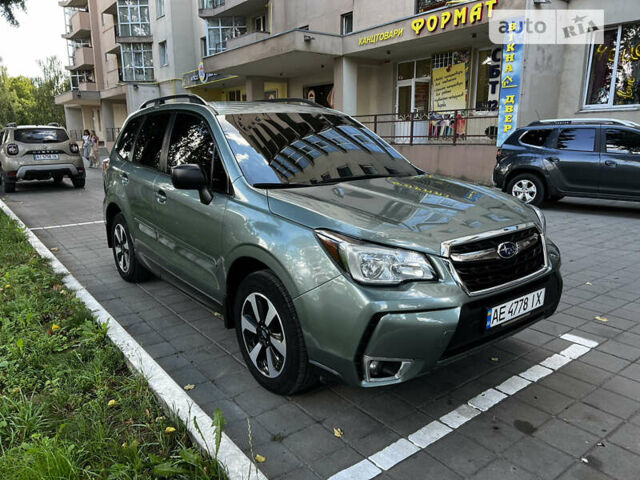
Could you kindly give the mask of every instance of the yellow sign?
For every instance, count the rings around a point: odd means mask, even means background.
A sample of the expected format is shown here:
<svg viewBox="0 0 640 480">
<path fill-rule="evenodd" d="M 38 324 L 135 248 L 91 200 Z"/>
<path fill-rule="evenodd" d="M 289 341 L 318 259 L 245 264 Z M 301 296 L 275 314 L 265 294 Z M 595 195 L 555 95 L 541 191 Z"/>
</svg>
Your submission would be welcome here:
<svg viewBox="0 0 640 480">
<path fill-rule="evenodd" d="M 452 66 L 434 69 L 432 74 L 433 90 L 433 110 L 437 111 L 448 110 L 462 110 L 466 108 L 466 86 L 465 63 L 459 63 Z"/>
<path fill-rule="evenodd" d="M 460 7 L 453 10 L 446 10 L 424 17 L 417 18 L 413 20 L 411 26 L 416 35 L 420 35 L 425 28 L 429 32 L 433 32 L 439 29 L 443 31 L 449 26 L 456 27 L 469 24 L 472 25 L 483 20 L 484 12 L 489 20 L 492 17 L 494 8 L 497 4 L 499 0 L 486 0 L 477 3 L 470 7 L 468 6 Z"/>
<path fill-rule="evenodd" d="M 358 45 L 361 46 L 372 44 L 397 38 L 403 37 L 404 28 L 399 28 L 370 35 L 368 36 L 358 38 Z"/>
</svg>

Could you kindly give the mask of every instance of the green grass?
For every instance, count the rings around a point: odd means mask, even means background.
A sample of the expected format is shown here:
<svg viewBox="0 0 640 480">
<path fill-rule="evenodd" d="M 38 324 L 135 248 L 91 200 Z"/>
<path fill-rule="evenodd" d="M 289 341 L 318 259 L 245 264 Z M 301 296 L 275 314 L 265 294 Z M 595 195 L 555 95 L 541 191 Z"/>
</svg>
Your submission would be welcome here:
<svg viewBox="0 0 640 480">
<path fill-rule="evenodd" d="M 108 340 L 106 329 L 97 324 L 82 302 L 64 288 L 60 277 L 53 272 L 48 263 L 37 255 L 15 223 L 0 211 L 0 478 L 4 480 L 127 479 L 173 478 L 180 479 L 223 479 L 224 474 L 214 459 L 203 456 L 193 445 L 184 426 L 178 420 L 166 417 L 144 379 L 129 372 L 122 353 Z"/>
</svg>

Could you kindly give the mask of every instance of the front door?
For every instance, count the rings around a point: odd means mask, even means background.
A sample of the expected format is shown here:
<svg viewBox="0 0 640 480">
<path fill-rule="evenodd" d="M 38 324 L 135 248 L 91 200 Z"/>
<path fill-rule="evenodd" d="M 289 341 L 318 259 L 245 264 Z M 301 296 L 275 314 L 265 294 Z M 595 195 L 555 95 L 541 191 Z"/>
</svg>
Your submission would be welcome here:
<svg viewBox="0 0 640 480">
<path fill-rule="evenodd" d="M 551 171 L 554 185 L 564 192 L 571 193 L 597 194 L 600 171 L 600 154 L 596 149 L 597 127 L 570 127 L 560 129 L 556 134 L 555 141 L 552 141 L 552 148 L 547 153 L 546 160 L 552 164 Z"/>
<path fill-rule="evenodd" d="M 603 136 L 601 159 L 601 170 L 599 192 L 604 195 L 624 196 L 640 200 L 640 132 L 633 128 L 602 128 Z"/>
<path fill-rule="evenodd" d="M 218 302 L 221 298 L 222 286 L 221 242 L 222 226 L 228 198 L 226 191 L 227 185 L 226 178 L 209 124 L 206 118 L 198 114 L 184 111 L 176 114 L 170 138 L 168 149 L 166 170 L 158 176 L 155 183 L 156 207 L 158 214 L 158 238 L 159 248 L 165 260 L 165 268 L 182 281 Z M 207 205 L 201 203 L 198 191 L 174 189 L 171 179 L 171 168 L 183 164 L 196 164 L 200 166 L 208 180 L 213 193 L 213 201 Z"/>
</svg>

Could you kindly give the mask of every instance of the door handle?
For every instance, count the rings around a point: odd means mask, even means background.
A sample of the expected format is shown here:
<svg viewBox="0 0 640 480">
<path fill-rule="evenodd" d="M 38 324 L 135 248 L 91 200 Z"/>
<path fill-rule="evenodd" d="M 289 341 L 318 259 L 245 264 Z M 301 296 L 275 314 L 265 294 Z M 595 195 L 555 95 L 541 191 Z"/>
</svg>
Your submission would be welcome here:
<svg viewBox="0 0 640 480">
<path fill-rule="evenodd" d="M 615 161 L 611 160 L 607 160 L 604 162 L 606 167 L 611 167 L 615 168 L 617 164 Z"/>
<path fill-rule="evenodd" d="M 166 203 L 167 197 L 164 191 L 162 190 L 158 190 L 156 193 L 156 199 L 159 204 L 163 205 Z"/>
</svg>

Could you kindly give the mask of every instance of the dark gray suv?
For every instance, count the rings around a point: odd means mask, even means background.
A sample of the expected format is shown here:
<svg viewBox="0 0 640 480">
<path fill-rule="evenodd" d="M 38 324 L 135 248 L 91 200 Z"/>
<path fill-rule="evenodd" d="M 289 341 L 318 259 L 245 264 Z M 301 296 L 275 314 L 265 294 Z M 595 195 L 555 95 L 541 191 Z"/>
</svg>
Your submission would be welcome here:
<svg viewBox="0 0 640 480">
<path fill-rule="evenodd" d="M 535 122 L 526 127 L 518 129 L 510 136 L 498 151 L 493 177 L 495 186 L 527 203 L 539 205 L 544 201 L 558 200 L 566 196 L 591 197 L 640 201 L 640 124 L 624 121 L 601 119 L 575 119 L 571 120 L 554 120 Z"/>
</svg>

